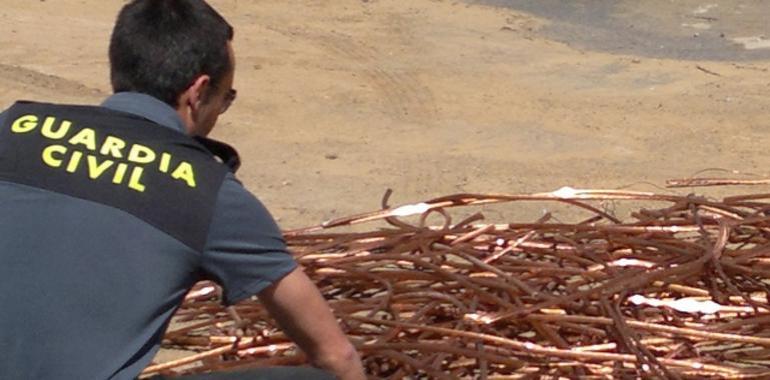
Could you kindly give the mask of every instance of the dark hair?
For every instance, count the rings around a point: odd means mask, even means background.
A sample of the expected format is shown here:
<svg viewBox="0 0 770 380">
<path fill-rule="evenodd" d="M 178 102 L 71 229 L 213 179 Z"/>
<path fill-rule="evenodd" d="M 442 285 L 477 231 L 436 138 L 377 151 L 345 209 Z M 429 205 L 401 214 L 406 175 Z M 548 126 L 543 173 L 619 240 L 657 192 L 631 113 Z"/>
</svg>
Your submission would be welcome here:
<svg viewBox="0 0 770 380">
<path fill-rule="evenodd" d="M 211 85 L 216 88 L 225 76 L 233 67 L 227 48 L 227 42 L 233 39 L 233 29 L 222 16 L 203 0 L 133 0 L 120 11 L 112 34 L 109 51 L 113 92 L 133 91 L 153 96 L 174 107 L 178 106 L 177 98 L 199 76 L 205 74 L 211 76 Z"/>
</svg>

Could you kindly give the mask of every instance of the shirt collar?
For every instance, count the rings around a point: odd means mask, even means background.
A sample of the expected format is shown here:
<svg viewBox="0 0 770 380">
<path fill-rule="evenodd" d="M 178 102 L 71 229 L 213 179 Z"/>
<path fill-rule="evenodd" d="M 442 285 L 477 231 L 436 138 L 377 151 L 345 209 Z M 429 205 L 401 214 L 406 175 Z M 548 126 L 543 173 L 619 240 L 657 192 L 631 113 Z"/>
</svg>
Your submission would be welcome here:
<svg viewBox="0 0 770 380">
<path fill-rule="evenodd" d="M 173 129 L 186 134 L 186 127 L 174 109 L 167 104 L 149 95 L 133 92 L 119 92 L 107 98 L 100 106 L 113 110 L 133 114 L 144 118 L 166 127 Z"/>
</svg>

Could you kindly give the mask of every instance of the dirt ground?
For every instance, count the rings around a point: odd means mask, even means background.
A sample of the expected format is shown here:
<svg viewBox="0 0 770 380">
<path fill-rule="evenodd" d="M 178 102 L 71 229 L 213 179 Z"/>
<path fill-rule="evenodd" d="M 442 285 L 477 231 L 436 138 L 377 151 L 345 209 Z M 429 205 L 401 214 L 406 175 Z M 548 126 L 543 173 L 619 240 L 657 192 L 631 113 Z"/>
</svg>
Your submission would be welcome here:
<svg viewBox="0 0 770 380">
<path fill-rule="evenodd" d="M 264 201 L 284 229 L 312 226 L 330 218 L 376 209 L 386 188 L 394 189 L 393 203 L 409 203 L 460 192 L 530 193 L 570 186 L 580 188 L 622 188 L 661 192 L 665 180 L 697 174 L 751 179 L 770 177 L 767 133 L 770 129 L 770 49 L 769 4 L 761 1 L 571 1 L 487 1 L 504 7 L 454 1 L 336 0 L 211 0 L 236 28 L 238 101 L 222 119 L 214 136 L 236 145 L 244 159 L 239 178 Z M 96 104 L 109 94 L 107 45 L 114 17 L 123 1 L 111 0 L 48 1 L 4 0 L 0 17 L 0 107 L 5 108 L 17 99 Z M 487 216 L 498 221 L 532 220 L 542 212 L 541 206 L 517 205 L 506 210 L 489 210 Z M 729 191 L 768 192 L 756 187 Z M 717 195 L 726 190 L 695 190 Z"/>
<path fill-rule="evenodd" d="M 393 203 L 409 203 L 458 192 L 524 193 L 553 190 L 563 186 L 668 191 L 659 187 L 669 178 L 686 177 L 712 168 L 741 171 L 741 178 L 767 177 L 770 158 L 765 152 L 770 110 L 770 50 L 768 45 L 770 5 L 757 1 L 645 1 L 574 2 L 490 1 L 510 8 L 448 1 L 322 0 L 272 1 L 212 0 L 236 28 L 238 102 L 221 120 L 214 136 L 235 144 L 245 160 L 239 178 L 264 201 L 285 229 L 308 226 L 330 218 L 376 209 L 386 188 L 394 189 Z M 0 108 L 18 98 L 95 104 L 109 94 L 107 44 L 114 16 L 124 1 L 51 1 L 3 0 L 0 23 Z M 524 205 L 505 217 L 527 220 L 542 211 Z M 703 175 L 722 176 L 731 174 L 713 170 Z"/>
</svg>

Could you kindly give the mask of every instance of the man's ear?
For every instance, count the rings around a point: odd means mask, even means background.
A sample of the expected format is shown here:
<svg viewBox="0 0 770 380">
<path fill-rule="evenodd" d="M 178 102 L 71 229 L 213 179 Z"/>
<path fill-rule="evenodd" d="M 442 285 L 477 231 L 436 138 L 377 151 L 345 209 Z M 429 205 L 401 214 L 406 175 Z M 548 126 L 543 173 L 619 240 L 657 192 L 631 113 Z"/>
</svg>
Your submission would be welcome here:
<svg viewBox="0 0 770 380">
<path fill-rule="evenodd" d="M 210 76 L 206 75 L 202 75 L 195 79 L 195 81 L 188 88 L 186 92 L 188 96 L 186 100 L 188 105 L 191 107 L 191 110 L 196 111 L 207 95 L 209 90 L 210 80 Z"/>
<path fill-rule="evenodd" d="M 177 99 L 177 112 L 189 134 L 194 134 L 196 127 L 196 118 L 197 112 L 201 104 L 207 95 L 207 91 L 210 91 L 210 76 L 206 75 L 201 75 L 195 79 L 193 83 L 183 92 L 179 96 Z"/>
</svg>

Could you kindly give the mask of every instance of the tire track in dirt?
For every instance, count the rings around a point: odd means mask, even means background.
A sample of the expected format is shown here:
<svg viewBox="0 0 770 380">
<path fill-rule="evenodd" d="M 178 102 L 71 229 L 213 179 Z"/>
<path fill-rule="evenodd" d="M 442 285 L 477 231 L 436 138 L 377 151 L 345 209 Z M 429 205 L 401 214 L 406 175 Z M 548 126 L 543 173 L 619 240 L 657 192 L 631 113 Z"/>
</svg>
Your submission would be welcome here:
<svg viewBox="0 0 770 380">
<path fill-rule="evenodd" d="M 108 94 L 100 89 L 89 87 L 79 82 L 53 75 L 42 73 L 35 70 L 18 66 L 5 64 L 0 63 L 0 99 L 12 99 L 23 98 L 28 99 L 36 96 L 62 98 L 84 99 L 86 100 L 102 98 Z"/>
<path fill-rule="evenodd" d="M 271 27 L 270 30 L 291 37 L 300 37 L 311 41 L 333 55 L 335 59 L 342 59 L 353 64 L 361 78 L 375 90 L 383 100 L 383 107 L 385 112 L 398 120 L 424 123 L 434 119 L 437 114 L 437 109 L 433 92 L 421 82 L 418 71 L 411 68 L 395 68 L 386 66 L 388 55 L 364 43 L 356 41 L 349 36 L 339 33 L 313 33 L 309 31 L 297 30 L 286 31 Z"/>
</svg>

